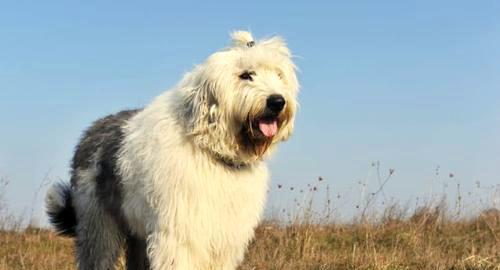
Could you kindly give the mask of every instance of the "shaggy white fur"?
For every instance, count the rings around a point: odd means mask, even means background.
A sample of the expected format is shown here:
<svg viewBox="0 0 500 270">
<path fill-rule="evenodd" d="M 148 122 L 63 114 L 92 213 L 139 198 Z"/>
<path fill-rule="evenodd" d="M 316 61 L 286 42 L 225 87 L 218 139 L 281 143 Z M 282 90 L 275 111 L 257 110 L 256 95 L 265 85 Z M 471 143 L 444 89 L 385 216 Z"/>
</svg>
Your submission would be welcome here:
<svg viewBox="0 0 500 270">
<path fill-rule="evenodd" d="M 177 269 L 181 270 L 210 269 L 235 269 L 243 259 L 244 253 L 263 212 L 268 184 L 268 171 L 264 161 L 274 150 L 277 143 L 287 139 L 292 133 L 299 87 L 291 54 L 282 38 L 276 37 L 255 42 L 250 32 L 239 31 L 232 34 L 233 45 L 213 54 L 202 64 L 197 66 L 173 89 L 159 96 L 149 105 L 129 119 L 123 127 L 123 140 L 117 155 L 117 171 L 121 178 L 123 197 L 121 208 L 125 220 L 132 233 L 147 240 L 147 253 L 152 269 Z M 274 95 L 282 97 L 285 103 L 282 109 L 269 115 L 269 98 Z M 50 201 L 53 205 L 60 201 L 57 191 L 53 191 Z M 95 186 L 82 184 L 87 192 Z M 82 177 L 83 181 L 93 181 L 91 177 Z"/>
<path fill-rule="evenodd" d="M 253 40 L 249 32 L 235 32 L 233 36 L 234 46 L 210 56 L 206 62 L 187 75 L 176 88 L 159 97 L 147 108 L 128 122 L 124 145 L 119 161 L 125 188 L 124 211 L 137 233 L 148 237 L 150 258 L 153 269 L 234 269 L 243 258 L 243 254 L 262 213 L 267 187 L 268 174 L 266 166 L 261 162 L 262 156 L 244 148 L 237 140 L 243 123 L 247 123 L 249 115 L 255 118 L 264 113 L 267 98 L 273 94 L 282 94 L 286 100 L 286 119 L 264 155 L 270 154 L 277 142 L 287 139 L 292 131 L 298 85 L 290 53 L 282 39 L 274 38 L 256 43 L 252 48 L 246 45 Z M 246 166 L 239 169 L 231 168 L 214 159 L 212 155 Z M 255 71 L 254 81 L 243 81 L 237 76 L 247 70 Z"/>
</svg>

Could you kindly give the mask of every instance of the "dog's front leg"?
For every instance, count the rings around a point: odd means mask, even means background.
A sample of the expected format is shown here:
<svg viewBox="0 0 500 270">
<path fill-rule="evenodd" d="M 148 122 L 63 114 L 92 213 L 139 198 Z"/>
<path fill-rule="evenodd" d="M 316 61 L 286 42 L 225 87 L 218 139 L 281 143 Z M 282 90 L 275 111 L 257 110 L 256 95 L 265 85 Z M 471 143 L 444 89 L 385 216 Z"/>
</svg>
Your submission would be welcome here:
<svg viewBox="0 0 500 270">
<path fill-rule="evenodd" d="M 188 245 L 185 243 L 180 243 L 174 232 L 167 230 L 156 230 L 148 238 L 148 255 L 151 265 L 151 270 L 196 270 L 201 269 L 198 261 L 194 260 L 195 256 L 192 255 Z"/>
</svg>

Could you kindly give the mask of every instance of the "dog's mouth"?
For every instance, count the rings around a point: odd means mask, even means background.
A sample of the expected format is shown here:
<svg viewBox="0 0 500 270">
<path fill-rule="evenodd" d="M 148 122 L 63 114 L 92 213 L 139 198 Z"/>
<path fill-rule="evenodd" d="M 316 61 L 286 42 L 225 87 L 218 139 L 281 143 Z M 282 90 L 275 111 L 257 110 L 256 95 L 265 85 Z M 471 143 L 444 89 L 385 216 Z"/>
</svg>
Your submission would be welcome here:
<svg viewBox="0 0 500 270">
<path fill-rule="evenodd" d="M 258 128 L 258 131 L 267 138 L 271 138 L 275 136 L 277 134 L 278 130 L 278 119 L 276 118 L 261 118 L 263 119 L 259 119 L 253 123 L 252 124 L 253 126 Z"/>
<path fill-rule="evenodd" d="M 265 110 L 262 114 L 255 116 L 249 115 L 246 122 L 244 123 L 239 136 L 241 145 L 258 156 L 262 156 L 275 140 L 279 133 L 280 129 L 286 122 L 288 118 L 288 114 L 284 111 L 280 113 L 276 113 L 268 110 Z"/>
<path fill-rule="evenodd" d="M 254 140 L 260 140 L 264 141 L 271 140 L 276 136 L 280 128 L 282 120 L 276 114 L 270 113 L 264 113 L 263 115 L 258 117 L 254 119 L 249 118 L 247 126 L 247 132 L 249 136 Z"/>
</svg>

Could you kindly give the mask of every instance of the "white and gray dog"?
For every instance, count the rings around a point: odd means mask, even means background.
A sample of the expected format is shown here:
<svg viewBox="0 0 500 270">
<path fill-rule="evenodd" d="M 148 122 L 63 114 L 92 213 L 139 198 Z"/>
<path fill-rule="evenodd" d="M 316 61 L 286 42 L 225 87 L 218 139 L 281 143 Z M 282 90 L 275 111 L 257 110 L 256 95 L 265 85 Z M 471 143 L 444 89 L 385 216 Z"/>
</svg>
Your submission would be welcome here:
<svg viewBox="0 0 500 270">
<path fill-rule="evenodd" d="M 235 269 L 243 259 L 246 248 L 262 215 L 267 189 L 268 171 L 264 161 L 274 150 L 278 143 L 287 139 L 292 134 L 299 87 L 291 54 L 283 39 L 275 37 L 255 42 L 249 32 L 239 31 L 232 34 L 233 43 L 230 47 L 215 53 L 185 76 L 177 86 L 161 95 L 143 109 L 123 111 L 98 120 L 84 134 L 73 156 L 71 184 L 55 184 L 46 195 L 46 208 L 51 222 L 61 234 L 75 237 L 78 269 L 113 269 L 121 250 L 125 248 L 127 269 L 176 269 L 180 270 L 203 269 Z"/>
</svg>

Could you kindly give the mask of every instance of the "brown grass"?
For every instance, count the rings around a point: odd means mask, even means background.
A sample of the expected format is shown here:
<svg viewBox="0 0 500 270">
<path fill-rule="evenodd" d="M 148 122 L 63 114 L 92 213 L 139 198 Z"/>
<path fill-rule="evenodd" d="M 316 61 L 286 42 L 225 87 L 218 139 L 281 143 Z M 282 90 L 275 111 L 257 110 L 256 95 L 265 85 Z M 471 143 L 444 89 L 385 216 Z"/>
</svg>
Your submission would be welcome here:
<svg viewBox="0 0 500 270">
<path fill-rule="evenodd" d="M 312 224 L 294 224 L 284 227 L 271 224 L 264 224 L 258 228 L 256 239 L 251 246 L 241 270 L 260 269 L 316 269 L 320 270 L 347 269 L 426 269 L 433 270 L 446 269 L 463 270 L 484 269 L 500 269 L 500 216 L 497 212 L 485 213 L 473 219 L 455 221 L 444 219 L 439 209 L 420 209 L 411 217 L 403 220 L 386 217 L 378 222 L 366 223 L 316 225 Z"/>
<path fill-rule="evenodd" d="M 319 196 L 317 186 L 324 182 L 321 176 L 316 184 L 308 185 L 309 195 L 302 204 L 295 199 L 297 209 L 281 209 L 279 214 L 285 214 L 289 221 L 285 222 L 266 221 L 256 229 L 256 238 L 250 245 L 244 261 L 239 270 L 274 270 L 283 269 L 304 270 L 363 269 L 378 270 L 407 269 L 430 270 L 500 270 L 500 212 L 494 203 L 484 203 L 481 199 L 474 209 L 485 209 L 487 204 L 493 207 L 473 217 L 463 214 L 463 205 L 461 195 L 457 195 L 454 209 L 447 208 L 445 195 L 440 200 L 424 203 L 412 210 L 398 203 L 390 204 L 385 200 L 382 205 L 377 203 L 378 195 L 383 195 L 383 188 L 394 172 L 391 168 L 387 177 L 378 179 L 379 188 L 355 207 L 358 211 L 350 222 L 340 221 L 337 214 L 338 209 L 330 198 L 330 191 L 327 184 L 324 211 L 320 213 L 314 211 L 313 200 Z M 38 270 L 61 269 L 74 269 L 74 249 L 72 239 L 61 237 L 48 230 L 37 229 L 29 225 L 27 229 L 21 229 L 21 220 L 8 212 L 2 197 L 8 182 L 0 178 L 0 270 L 34 269 Z M 280 191 L 292 191 L 305 196 L 308 190 L 290 187 L 286 189 L 281 185 L 277 185 Z M 123 259 L 116 269 L 123 269 Z M 478 190 L 484 193 L 488 190 Z"/>
<path fill-rule="evenodd" d="M 0 232 L 0 270 L 31 269 L 74 269 L 73 264 L 74 260 L 72 251 L 73 249 L 73 241 L 69 239 L 57 236 L 52 232 L 44 230 L 30 229 L 20 232 Z"/>
<path fill-rule="evenodd" d="M 443 211 L 439 208 L 421 208 L 408 218 L 402 219 L 397 215 L 386 215 L 377 221 L 367 222 L 354 222 L 350 224 L 301 224 L 297 223 L 286 225 L 264 223 L 257 229 L 255 241 L 251 244 L 245 260 L 239 270 L 264 269 L 315 269 L 319 270 L 342 269 L 427 269 L 437 270 L 441 269 L 458 270 L 500 269 L 500 213 L 496 210 L 485 211 L 476 218 L 456 220 L 446 218 Z M 0 232 L 0 270 L 33 269 L 41 270 L 50 269 L 74 269 L 73 244 L 71 239 L 60 237 L 47 230 L 28 229 L 21 232 Z"/>
</svg>

